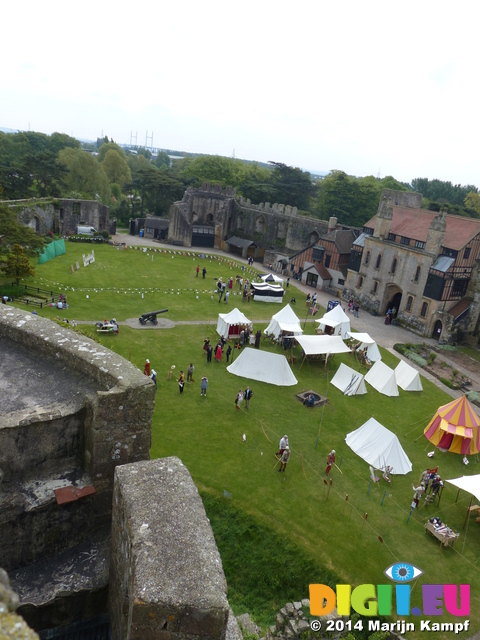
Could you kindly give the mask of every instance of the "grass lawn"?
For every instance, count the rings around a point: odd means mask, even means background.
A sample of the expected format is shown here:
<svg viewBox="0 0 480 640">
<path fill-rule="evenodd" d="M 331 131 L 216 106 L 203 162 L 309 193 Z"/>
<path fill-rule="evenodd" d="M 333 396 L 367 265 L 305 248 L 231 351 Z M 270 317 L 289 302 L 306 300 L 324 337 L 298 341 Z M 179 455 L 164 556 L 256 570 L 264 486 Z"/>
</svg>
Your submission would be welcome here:
<svg viewBox="0 0 480 640">
<path fill-rule="evenodd" d="M 94 320 L 114 316 L 119 320 L 140 316 L 142 312 L 168 307 L 166 317 L 175 320 L 210 320 L 209 325 L 177 325 L 174 329 L 138 330 L 121 326 L 119 335 L 101 335 L 98 339 L 142 369 L 147 356 L 158 374 L 157 402 L 153 420 L 152 457 L 176 455 L 186 464 L 204 499 L 222 556 L 229 586 L 229 597 L 236 613 L 248 611 L 265 627 L 287 599 L 308 597 L 308 584 L 318 582 L 360 584 L 389 582 L 382 572 L 394 562 L 408 562 L 425 571 L 419 583 L 471 583 L 471 623 L 475 631 L 480 628 L 479 526 L 471 516 L 466 535 L 463 526 L 471 495 L 457 491 L 447 483 L 439 506 L 421 507 L 409 517 L 413 483 L 417 484 L 421 471 L 434 464 L 444 479 L 479 472 L 475 459 L 466 468 L 458 455 L 436 453 L 433 463 L 425 454 L 432 449 L 422 432 L 438 407 L 452 399 L 422 377 L 423 393 L 400 392 L 400 398 L 385 397 L 369 387 L 366 396 L 346 397 L 329 383 L 341 362 L 358 367 L 350 354 L 333 357 L 326 367 L 317 360 L 302 365 L 298 346 L 293 370 L 299 384 L 283 388 L 239 378 L 226 372 L 226 361 L 207 363 L 202 347 L 207 334 L 214 341 L 217 314 L 238 306 L 254 321 L 255 330 L 266 326 L 267 321 L 281 306 L 253 302 L 243 305 L 239 296 L 231 296 L 228 306 L 210 298 L 217 278 L 243 273 L 235 261 L 193 258 L 185 255 L 134 250 L 120 251 L 108 246 L 95 247 L 96 263 L 71 274 L 70 265 L 90 250 L 87 246 L 67 244 L 67 254 L 40 266 L 31 282 L 65 291 L 71 308 L 61 314 L 75 320 Z M 396 434 L 413 464 L 413 473 L 369 487 L 369 467 L 344 444 L 345 436 L 372 416 Z M 424 524 L 434 514 L 462 533 L 454 548 L 440 548 L 436 540 L 425 533 Z M 293 453 L 285 473 L 278 473 L 274 454 L 281 436 L 287 433 Z M 329 397 L 325 408 L 306 409 L 294 395 L 309 388 Z M 172 365 L 185 371 L 190 361 L 195 365 L 194 384 L 187 384 L 181 396 L 175 378 L 167 379 Z M 234 401 L 237 390 L 249 384 L 254 392 L 249 411 L 235 409 Z M 333 467 L 331 487 L 325 484 L 326 455 L 334 447 L 342 473 Z M 297 297 L 296 311 L 304 310 L 304 296 L 291 285 L 288 293 Z M 207 398 L 200 397 L 200 377 L 209 376 Z M 420 584 L 412 592 L 412 606 L 422 606 Z M 208 279 L 195 278 L 196 263 L 207 267 Z M 397 358 L 382 349 L 383 361 L 395 367 Z M 265 340 L 260 348 L 281 353 L 280 348 Z M 44 316 L 57 316 L 56 308 L 39 311 Z M 314 332 L 314 323 L 306 323 L 306 333 Z M 97 338 L 92 325 L 82 328 Z M 455 621 L 444 614 L 439 621 Z M 253 277 L 253 270 L 246 268 L 247 277 Z"/>
</svg>

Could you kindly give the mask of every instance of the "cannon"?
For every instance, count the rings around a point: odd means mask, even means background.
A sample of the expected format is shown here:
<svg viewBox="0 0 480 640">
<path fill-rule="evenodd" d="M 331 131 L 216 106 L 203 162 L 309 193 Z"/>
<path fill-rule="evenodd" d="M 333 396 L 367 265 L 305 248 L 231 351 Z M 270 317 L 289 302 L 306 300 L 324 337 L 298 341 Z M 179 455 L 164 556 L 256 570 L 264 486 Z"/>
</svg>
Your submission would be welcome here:
<svg viewBox="0 0 480 640">
<path fill-rule="evenodd" d="M 143 315 L 139 317 L 139 320 L 140 324 L 145 325 L 148 321 L 155 325 L 157 325 L 158 324 L 157 315 L 168 311 L 168 309 L 163 309 L 154 312 L 150 312 L 142 314 Z"/>
</svg>

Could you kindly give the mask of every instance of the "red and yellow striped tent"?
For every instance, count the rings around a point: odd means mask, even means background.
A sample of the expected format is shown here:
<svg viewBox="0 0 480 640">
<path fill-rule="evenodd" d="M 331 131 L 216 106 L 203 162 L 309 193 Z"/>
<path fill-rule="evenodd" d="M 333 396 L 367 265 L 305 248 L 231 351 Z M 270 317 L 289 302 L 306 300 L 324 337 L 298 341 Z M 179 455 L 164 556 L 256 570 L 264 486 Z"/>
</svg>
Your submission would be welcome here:
<svg viewBox="0 0 480 640">
<path fill-rule="evenodd" d="M 439 449 L 463 455 L 470 455 L 477 454 L 480 449 L 480 420 L 465 395 L 439 408 L 434 416 L 424 431 L 426 438 Z"/>
</svg>

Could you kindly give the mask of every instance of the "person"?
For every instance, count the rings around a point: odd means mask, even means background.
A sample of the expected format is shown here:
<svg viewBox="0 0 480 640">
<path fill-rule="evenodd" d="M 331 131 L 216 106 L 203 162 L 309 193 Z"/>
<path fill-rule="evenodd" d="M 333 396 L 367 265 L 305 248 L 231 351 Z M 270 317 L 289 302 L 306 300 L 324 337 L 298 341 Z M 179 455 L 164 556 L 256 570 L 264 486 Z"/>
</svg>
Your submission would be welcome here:
<svg viewBox="0 0 480 640">
<path fill-rule="evenodd" d="M 248 411 L 249 407 L 249 403 L 251 398 L 253 394 L 253 392 L 247 385 L 245 392 L 244 393 L 245 403 L 245 407 Z"/>
<path fill-rule="evenodd" d="M 244 345 L 245 341 L 245 330 L 244 332 L 243 328 L 239 335 L 239 343 L 241 349 Z"/>
<path fill-rule="evenodd" d="M 144 367 L 144 375 L 150 377 L 151 373 L 151 367 L 149 359 L 146 359 L 146 361 Z"/>
<path fill-rule="evenodd" d="M 230 345 L 227 347 L 226 354 L 226 361 L 228 364 L 230 356 L 232 351 L 232 347 Z"/>
<path fill-rule="evenodd" d="M 208 382 L 208 378 L 205 376 L 203 376 L 201 380 L 201 396 L 205 396 L 206 398 L 207 392 Z"/>
<path fill-rule="evenodd" d="M 199 265 L 197 265 L 196 270 L 196 276 L 197 278 L 200 270 Z"/>
<path fill-rule="evenodd" d="M 304 401 L 304 404 L 308 407 L 313 407 L 315 403 L 315 397 L 313 393 L 308 395 L 307 395 Z"/>
<path fill-rule="evenodd" d="M 225 305 L 226 304 L 228 303 L 229 293 L 231 292 L 227 291 L 226 290 L 224 301 Z"/>
<path fill-rule="evenodd" d="M 286 282 L 286 286 L 288 289 L 290 282 L 290 277 L 288 277 Z"/>
<path fill-rule="evenodd" d="M 290 455 L 290 450 L 288 445 L 287 445 L 284 450 L 280 459 L 280 467 L 278 471 L 280 472 L 284 472 L 289 461 Z"/>
<path fill-rule="evenodd" d="M 354 317 L 358 318 L 359 316 L 359 307 L 358 303 L 355 303 L 354 306 Z"/>
<path fill-rule="evenodd" d="M 236 408 L 238 410 L 240 410 L 240 406 L 243 399 L 243 390 L 242 392 L 241 388 L 237 394 L 235 402 Z"/>
<path fill-rule="evenodd" d="M 221 343 L 219 343 L 216 348 L 215 354 L 215 358 L 217 362 L 220 362 L 222 357 L 222 347 Z"/>
<path fill-rule="evenodd" d="M 422 481 L 418 487 L 415 487 L 412 483 L 412 488 L 414 491 L 414 495 L 412 505 L 413 509 L 417 507 L 420 500 L 425 491 L 425 483 Z"/>
<path fill-rule="evenodd" d="M 207 337 L 204 341 L 203 349 L 206 353 L 210 341 L 209 337 Z"/>
<path fill-rule="evenodd" d="M 332 467 L 335 462 L 335 450 L 333 450 L 328 454 L 327 458 L 327 462 L 326 475 L 328 476 Z"/>
<path fill-rule="evenodd" d="M 194 365 L 191 363 L 190 363 L 187 369 L 187 382 L 194 382 L 193 375 L 194 369 Z"/>
<path fill-rule="evenodd" d="M 209 345 L 208 343 L 207 347 L 206 352 L 207 350 L 207 362 L 211 362 L 212 360 L 212 355 L 213 349 L 210 343 Z"/>
<path fill-rule="evenodd" d="M 262 331 L 258 330 L 257 331 L 255 335 L 255 348 L 258 349 L 260 348 L 261 332 Z"/>
<path fill-rule="evenodd" d="M 285 435 L 280 439 L 279 445 L 279 449 L 278 453 L 275 454 L 277 458 L 281 458 L 282 455 L 285 449 L 288 445 L 288 437 L 289 436 Z"/>
<path fill-rule="evenodd" d="M 397 310 L 395 306 L 394 306 L 391 311 L 391 315 L 393 319 L 396 315 Z"/>
<path fill-rule="evenodd" d="M 179 389 L 179 393 L 181 394 L 183 393 L 185 382 L 185 378 L 184 373 L 181 369 L 180 374 L 178 379 Z"/>
<path fill-rule="evenodd" d="M 391 309 L 388 309 L 385 316 L 385 321 L 383 322 L 387 325 L 390 325 L 391 323 Z"/>
<path fill-rule="evenodd" d="M 151 378 L 155 385 L 156 390 L 157 388 L 157 374 L 155 370 L 153 368 L 149 377 Z"/>
<path fill-rule="evenodd" d="M 242 302 L 245 302 L 247 298 L 247 287 L 245 287 L 243 291 L 242 298 Z"/>
<path fill-rule="evenodd" d="M 315 305 L 317 301 L 317 293 L 314 293 L 312 298 L 312 302 L 314 306 Z"/>
<path fill-rule="evenodd" d="M 230 277 L 228 285 L 229 289 L 232 289 L 233 285 L 233 277 Z"/>
<path fill-rule="evenodd" d="M 34 309 L 32 312 L 33 315 L 38 315 L 37 311 Z M 72 321 L 72 325 L 74 322 L 76 321 Z"/>
<path fill-rule="evenodd" d="M 306 304 L 309 305 L 311 301 L 311 296 L 309 292 L 307 295 L 306 302 Z"/>
<path fill-rule="evenodd" d="M 202 272 L 203 279 L 205 279 L 206 274 L 207 272 L 205 267 L 203 267 Z"/>
</svg>

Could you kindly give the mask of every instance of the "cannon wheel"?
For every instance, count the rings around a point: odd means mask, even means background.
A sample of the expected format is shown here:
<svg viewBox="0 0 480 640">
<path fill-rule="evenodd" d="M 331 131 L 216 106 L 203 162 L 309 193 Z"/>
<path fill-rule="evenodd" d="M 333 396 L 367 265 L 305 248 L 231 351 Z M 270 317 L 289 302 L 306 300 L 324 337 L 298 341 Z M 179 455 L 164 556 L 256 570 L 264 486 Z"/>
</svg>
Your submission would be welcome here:
<svg viewBox="0 0 480 640">
<path fill-rule="evenodd" d="M 153 324 L 156 325 L 158 324 L 158 321 L 156 315 L 152 321 Z"/>
<path fill-rule="evenodd" d="M 146 323 L 145 319 L 142 317 L 140 317 L 139 320 L 140 324 L 145 325 Z"/>
</svg>

